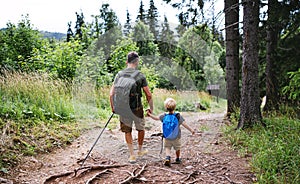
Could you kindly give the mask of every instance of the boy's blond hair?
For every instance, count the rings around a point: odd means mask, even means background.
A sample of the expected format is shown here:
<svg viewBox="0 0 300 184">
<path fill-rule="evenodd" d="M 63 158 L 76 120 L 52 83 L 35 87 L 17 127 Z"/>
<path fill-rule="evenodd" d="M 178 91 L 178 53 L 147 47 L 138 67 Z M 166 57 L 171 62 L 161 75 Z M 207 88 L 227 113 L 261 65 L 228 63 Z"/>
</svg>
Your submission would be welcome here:
<svg viewBox="0 0 300 184">
<path fill-rule="evenodd" d="M 167 98 L 164 102 L 164 104 L 165 108 L 169 111 L 171 111 L 175 110 L 176 106 L 176 101 L 172 98 Z"/>
</svg>

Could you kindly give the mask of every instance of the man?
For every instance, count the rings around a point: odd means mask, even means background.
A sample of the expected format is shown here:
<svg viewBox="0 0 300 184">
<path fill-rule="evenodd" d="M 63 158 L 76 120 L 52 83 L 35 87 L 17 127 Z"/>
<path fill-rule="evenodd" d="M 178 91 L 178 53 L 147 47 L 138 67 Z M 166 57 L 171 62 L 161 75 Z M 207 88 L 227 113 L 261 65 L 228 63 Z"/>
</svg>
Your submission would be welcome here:
<svg viewBox="0 0 300 184">
<path fill-rule="evenodd" d="M 129 157 L 129 162 L 132 163 L 136 162 L 136 158 L 134 153 L 132 133 L 132 127 L 134 122 L 137 132 L 138 130 L 138 156 L 146 155 L 148 151 L 142 149 L 145 133 L 145 127 L 144 112 L 143 107 L 141 101 L 142 93 L 142 89 L 146 96 L 147 101 L 150 107 L 149 111 L 153 113 L 153 106 L 152 95 L 148 86 L 148 83 L 145 76 L 141 72 L 137 72 L 137 76 L 135 77 L 136 81 L 136 90 L 138 95 L 134 98 L 130 98 L 129 102 L 131 111 L 134 116 L 120 115 L 120 123 L 121 131 L 125 133 L 125 138 L 129 151 L 130 156 Z M 114 105 L 114 100 L 113 100 L 115 92 L 115 88 L 114 86 L 119 79 L 120 79 L 121 75 L 125 74 L 130 75 L 136 72 L 138 67 L 139 61 L 139 55 L 135 52 L 129 52 L 127 56 L 127 60 L 126 62 L 127 68 L 118 73 L 115 78 L 114 83 L 111 88 L 110 93 L 110 104 L 113 112 L 115 112 Z"/>
</svg>

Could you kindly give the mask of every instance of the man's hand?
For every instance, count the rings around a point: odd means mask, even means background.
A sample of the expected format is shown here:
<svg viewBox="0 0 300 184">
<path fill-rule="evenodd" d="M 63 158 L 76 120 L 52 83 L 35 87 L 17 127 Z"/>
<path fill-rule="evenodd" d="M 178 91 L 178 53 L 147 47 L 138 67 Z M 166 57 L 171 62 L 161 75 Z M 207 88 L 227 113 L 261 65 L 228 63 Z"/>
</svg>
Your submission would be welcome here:
<svg viewBox="0 0 300 184">
<path fill-rule="evenodd" d="M 152 112 L 152 110 L 150 109 L 146 109 L 147 116 L 151 116 L 150 115 Z"/>
</svg>

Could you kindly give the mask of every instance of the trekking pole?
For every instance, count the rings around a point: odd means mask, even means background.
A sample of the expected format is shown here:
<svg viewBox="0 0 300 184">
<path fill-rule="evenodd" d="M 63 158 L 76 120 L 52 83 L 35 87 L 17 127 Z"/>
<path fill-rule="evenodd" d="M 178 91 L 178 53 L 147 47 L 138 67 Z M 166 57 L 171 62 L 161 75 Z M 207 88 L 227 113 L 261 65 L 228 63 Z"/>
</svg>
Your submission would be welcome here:
<svg viewBox="0 0 300 184">
<path fill-rule="evenodd" d="M 83 161 L 81 165 L 81 168 L 84 164 L 84 163 L 93 149 L 96 144 L 101 136 L 103 132 L 112 118 L 114 114 L 113 112 L 112 114 L 105 125 L 98 137 L 91 148 Z"/>
<path fill-rule="evenodd" d="M 161 138 L 161 145 L 160 156 L 160 158 L 163 151 L 163 135 L 161 135 L 162 140 Z"/>
</svg>

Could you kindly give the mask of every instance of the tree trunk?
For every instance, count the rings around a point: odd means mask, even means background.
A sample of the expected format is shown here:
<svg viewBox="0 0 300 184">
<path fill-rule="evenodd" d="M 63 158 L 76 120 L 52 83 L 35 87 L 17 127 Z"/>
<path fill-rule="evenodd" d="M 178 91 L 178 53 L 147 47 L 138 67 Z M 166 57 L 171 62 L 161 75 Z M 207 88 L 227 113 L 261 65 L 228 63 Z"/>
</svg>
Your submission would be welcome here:
<svg viewBox="0 0 300 184">
<path fill-rule="evenodd" d="M 243 42 L 243 52 L 242 75 L 242 86 L 241 99 L 240 118 L 237 129 L 251 127 L 255 123 L 261 123 L 262 119 L 260 107 L 259 87 L 258 51 L 258 35 L 259 13 L 259 0 L 255 0 L 251 1 L 247 0 L 242 0 L 244 13 L 243 18 L 243 35 L 244 33 Z"/>
<path fill-rule="evenodd" d="M 236 107 L 239 107 L 240 100 L 239 83 L 239 27 L 239 23 L 238 25 L 239 19 L 239 0 L 225 0 L 225 29 L 226 37 L 225 35 L 226 53 L 226 82 L 227 104 L 227 116 L 234 112 Z"/>
<path fill-rule="evenodd" d="M 278 25 L 278 17 L 276 8 L 277 2 L 277 0 L 269 0 L 268 3 L 268 16 L 267 29 L 267 33 L 266 64 L 266 72 L 265 70 L 266 78 L 266 103 L 264 107 L 264 111 L 269 111 L 273 109 L 278 109 L 278 82 L 276 76 L 276 53 L 278 38 L 278 29 L 276 25 Z"/>
</svg>

